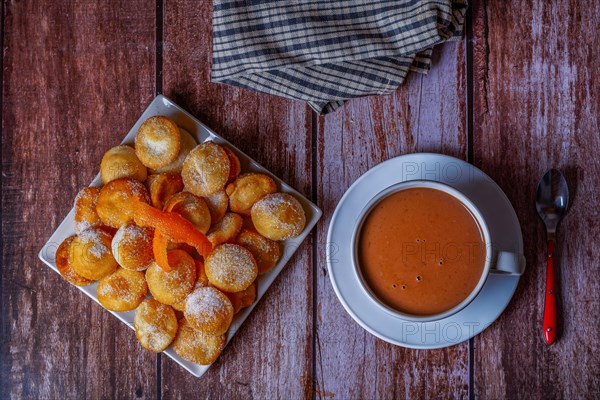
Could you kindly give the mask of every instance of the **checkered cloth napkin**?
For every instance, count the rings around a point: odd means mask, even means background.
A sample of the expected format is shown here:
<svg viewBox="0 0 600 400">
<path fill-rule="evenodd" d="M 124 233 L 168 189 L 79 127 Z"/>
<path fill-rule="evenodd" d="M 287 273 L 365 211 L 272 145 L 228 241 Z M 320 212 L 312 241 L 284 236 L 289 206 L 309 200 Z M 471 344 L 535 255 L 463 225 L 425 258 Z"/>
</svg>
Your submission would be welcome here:
<svg viewBox="0 0 600 400">
<path fill-rule="evenodd" d="M 430 67 L 432 46 L 461 36 L 467 5 L 467 0 L 349 0 L 213 0 L 213 54 L 212 81 L 242 87 L 289 98 L 306 100 L 315 111 L 324 114 L 333 111 L 350 98 L 391 93 L 403 82 L 409 71 L 427 73 Z"/>
</svg>

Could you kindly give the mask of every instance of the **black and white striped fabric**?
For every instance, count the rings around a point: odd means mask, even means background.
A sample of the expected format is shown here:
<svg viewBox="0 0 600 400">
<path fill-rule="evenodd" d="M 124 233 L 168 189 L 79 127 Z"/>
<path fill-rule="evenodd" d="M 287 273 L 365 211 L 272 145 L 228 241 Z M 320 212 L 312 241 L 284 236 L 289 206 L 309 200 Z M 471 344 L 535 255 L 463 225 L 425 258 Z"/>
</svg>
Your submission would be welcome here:
<svg viewBox="0 0 600 400">
<path fill-rule="evenodd" d="M 212 81 L 242 87 L 289 98 L 305 100 L 319 113 L 325 114 L 334 110 L 350 98 L 391 93 L 403 82 L 409 71 L 425 73 L 429 70 L 432 46 L 461 35 L 467 4 L 466 0 L 349 0 L 213 0 L 213 52 Z"/>
</svg>

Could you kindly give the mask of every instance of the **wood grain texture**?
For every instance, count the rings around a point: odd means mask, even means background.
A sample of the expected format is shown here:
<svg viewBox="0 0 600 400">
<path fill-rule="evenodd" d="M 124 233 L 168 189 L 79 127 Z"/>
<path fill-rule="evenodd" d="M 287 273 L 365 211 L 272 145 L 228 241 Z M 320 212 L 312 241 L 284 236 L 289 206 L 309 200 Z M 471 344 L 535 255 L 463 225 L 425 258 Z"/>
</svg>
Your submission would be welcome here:
<svg viewBox="0 0 600 400">
<path fill-rule="evenodd" d="M 324 211 L 324 217 L 318 228 L 317 241 L 318 264 L 317 281 L 316 389 L 315 396 L 321 398 L 466 398 L 469 390 L 468 342 L 443 350 L 421 351 L 397 347 L 376 338 L 362 328 L 347 314 L 335 295 L 327 273 L 325 250 L 326 240 L 330 219 L 339 200 L 348 187 L 361 175 L 376 164 L 401 154 L 418 151 L 439 152 L 465 159 L 467 154 L 466 111 L 464 107 L 465 93 L 464 42 L 446 44 L 435 49 L 434 66 L 427 76 L 412 74 L 404 85 L 393 95 L 353 100 L 332 115 L 319 119 L 318 140 L 318 203 Z"/>
<path fill-rule="evenodd" d="M 156 397 L 156 357 L 142 350 L 137 344 L 133 332 L 39 261 L 36 254 L 67 213 L 78 190 L 89 183 L 98 171 L 102 154 L 110 146 L 118 143 L 154 95 L 154 2 L 143 1 L 93 4 L 87 1 L 64 2 L 5 2 L 4 45 L 2 148 L 2 274 L 0 398 L 93 398 Z"/>
<path fill-rule="evenodd" d="M 211 35 L 210 1 L 172 0 L 156 1 L 75 2 L 3 2 L 2 147 L 2 266 L 0 286 L 0 398 L 374 398 L 598 398 L 600 394 L 600 277 L 598 273 L 600 163 L 596 154 L 600 148 L 600 83 L 598 73 L 600 2 L 473 1 L 472 71 L 467 69 L 465 42 L 449 43 L 437 49 L 429 76 L 412 75 L 394 95 L 355 100 L 325 118 L 314 118 L 305 104 L 210 83 Z M 315 236 L 306 241 L 210 371 L 199 381 L 165 356 L 157 357 L 142 350 L 131 331 L 41 263 L 36 254 L 66 214 L 77 191 L 90 182 L 106 149 L 118 143 L 161 87 L 166 94 L 305 195 L 314 198 L 325 213 Z M 471 150 L 476 163 L 506 191 L 522 224 L 528 268 L 511 303 L 499 320 L 472 341 L 474 354 L 466 343 L 444 350 L 420 351 L 398 348 L 372 337 L 347 315 L 332 290 L 325 264 L 326 233 L 333 210 L 343 193 L 359 176 L 381 161 L 412 151 L 440 152 L 465 159 Z M 536 186 L 545 169 L 556 166 L 565 172 L 571 188 L 572 206 L 558 233 L 557 276 L 559 291 L 559 340 L 548 349 L 541 339 L 545 269 L 544 228 L 533 207 Z M 468 116 L 473 119 L 473 143 L 468 143 Z M 472 75 L 473 93 L 468 93 L 467 77 Z M 467 109 L 466 97 L 473 98 L 473 109 Z"/>
<path fill-rule="evenodd" d="M 311 192 L 311 114 L 304 102 L 295 102 L 209 82 L 212 43 L 210 2 L 171 0 L 164 3 L 164 93 L 187 109 L 205 123 L 293 187 L 310 198 Z M 302 398 L 308 396 L 311 389 L 312 354 L 312 243 L 309 237 L 303 244 L 214 365 L 199 381 L 170 360 L 162 358 L 162 382 L 164 398 L 208 397 L 213 398 Z"/>
<path fill-rule="evenodd" d="M 475 1 L 474 6 L 474 146 L 475 164 L 491 176 L 505 191 L 516 209 L 523 230 L 528 267 L 515 296 L 504 314 L 475 341 L 474 390 L 476 396 L 484 398 L 515 398 L 524 395 L 533 398 L 598 398 L 600 394 L 600 335 L 600 276 L 597 272 L 600 231 L 598 204 L 599 199 L 600 167 L 597 154 L 600 147 L 600 82 L 597 78 L 600 12 L 600 3 L 527 1 L 495 2 Z M 559 340 L 549 348 L 543 343 L 542 332 L 545 278 L 545 230 L 534 209 L 535 191 L 539 180 L 548 168 L 559 168 L 566 174 L 571 193 L 571 207 L 558 232 L 556 264 L 559 306 Z"/>
</svg>

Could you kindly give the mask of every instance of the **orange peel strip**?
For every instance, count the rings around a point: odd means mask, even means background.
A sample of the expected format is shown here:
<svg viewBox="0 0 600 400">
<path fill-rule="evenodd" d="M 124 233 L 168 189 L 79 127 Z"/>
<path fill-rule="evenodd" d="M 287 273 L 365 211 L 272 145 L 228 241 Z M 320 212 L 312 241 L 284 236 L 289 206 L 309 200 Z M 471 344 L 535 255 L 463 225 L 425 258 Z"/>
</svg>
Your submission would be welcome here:
<svg viewBox="0 0 600 400">
<path fill-rule="evenodd" d="M 160 232 L 160 235 L 172 242 L 189 244 L 195 248 L 201 256 L 206 257 L 212 250 L 212 245 L 205 235 L 199 231 L 188 221 L 180 215 L 174 212 L 163 212 L 143 202 L 137 202 L 134 207 L 134 220 L 137 225 L 151 227 Z"/>
<path fill-rule="evenodd" d="M 170 266 L 167 253 L 168 239 L 160 233 L 160 231 L 156 229 L 154 232 L 153 243 L 153 250 L 155 261 L 165 272 L 169 272 L 173 269 Z"/>
</svg>

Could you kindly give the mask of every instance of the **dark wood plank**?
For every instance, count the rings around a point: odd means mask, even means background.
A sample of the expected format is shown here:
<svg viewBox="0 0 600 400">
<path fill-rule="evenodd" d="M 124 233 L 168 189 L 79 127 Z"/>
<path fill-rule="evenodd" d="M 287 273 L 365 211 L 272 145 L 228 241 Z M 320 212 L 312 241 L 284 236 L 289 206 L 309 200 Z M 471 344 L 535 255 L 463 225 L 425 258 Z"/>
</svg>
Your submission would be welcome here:
<svg viewBox="0 0 600 400">
<path fill-rule="evenodd" d="M 171 0 L 164 3 L 164 92 L 268 169 L 307 196 L 311 196 L 311 114 L 305 104 L 215 84 L 209 82 L 211 51 L 211 3 Z M 216 398 L 304 398 L 311 389 L 312 355 L 312 274 L 311 240 L 306 240 L 219 359 L 199 381 L 170 360 L 162 357 L 162 376 L 163 394 L 165 398 L 207 397 Z"/>
<path fill-rule="evenodd" d="M 325 245 L 328 226 L 337 203 L 347 188 L 361 175 L 376 164 L 398 155 L 418 151 L 440 152 L 465 159 L 467 154 L 466 111 L 464 107 L 465 84 L 464 42 L 449 43 L 435 50 L 434 65 L 428 76 L 410 75 L 405 85 L 392 95 L 351 101 L 332 115 L 319 119 L 318 142 L 318 199 L 325 216 L 318 229 L 317 314 L 316 396 L 320 398 L 451 398 L 464 398 L 468 396 L 468 342 L 447 349 L 428 351 L 417 351 L 394 346 L 376 338 L 356 324 L 346 312 L 333 291 L 326 269 Z"/>
<path fill-rule="evenodd" d="M 137 343 L 133 332 L 40 262 L 36 254 L 71 207 L 74 196 L 81 187 L 88 185 L 97 172 L 102 154 L 110 146 L 118 143 L 154 95 L 155 1 L 90 2 L 86 1 L 63 2 L 5 2 L 2 145 L 2 268 L 0 398 L 95 398 L 156 397 L 156 356 L 143 351 Z"/>
<path fill-rule="evenodd" d="M 600 231 L 598 205 L 600 170 L 597 153 L 600 148 L 600 82 L 597 77 L 598 63 L 595 53 L 600 44 L 597 28 L 600 22 L 600 3 L 532 1 L 491 2 L 475 1 L 474 6 L 474 147 L 475 163 L 500 184 L 514 205 L 522 226 L 528 268 L 511 303 L 505 313 L 475 341 L 474 389 L 476 395 L 485 398 L 517 398 L 525 394 L 532 398 L 598 398 L 600 394 L 600 335 L 600 276 L 597 272 Z M 547 168 L 558 167 L 566 173 L 571 192 L 571 208 L 558 233 L 557 262 L 559 307 L 562 316 L 559 320 L 559 340 L 549 348 L 542 341 L 542 327 L 545 278 L 545 233 L 534 207 L 536 185 Z"/>
</svg>

